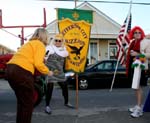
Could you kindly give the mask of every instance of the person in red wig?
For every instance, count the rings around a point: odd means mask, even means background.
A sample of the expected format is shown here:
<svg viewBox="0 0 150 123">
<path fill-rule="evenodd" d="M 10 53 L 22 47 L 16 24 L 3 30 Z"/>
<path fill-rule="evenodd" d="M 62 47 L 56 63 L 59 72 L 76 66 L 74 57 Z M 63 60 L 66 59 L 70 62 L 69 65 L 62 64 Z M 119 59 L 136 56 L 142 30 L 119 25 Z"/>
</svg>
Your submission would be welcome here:
<svg viewBox="0 0 150 123">
<path fill-rule="evenodd" d="M 140 53 L 140 44 L 143 39 L 144 39 L 145 35 L 145 34 L 142 28 L 138 26 L 134 26 L 136 27 L 133 27 L 133 30 L 132 28 L 129 34 L 129 37 L 131 42 L 127 53 L 126 64 L 126 72 L 130 82 L 132 83 L 133 75 L 134 71 L 135 70 L 131 67 L 135 57 L 139 55 Z M 132 108 L 129 108 L 130 113 L 131 111 L 131 116 L 134 117 L 139 117 L 143 115 L 142 106 L 141 108 L 142 102 L 142 90 L 141 86 L 146 86 L 147 84 L 147 83 L 144 70 L 141 71 L 141 76 L 139 86 L 139 88 L 133 90 L 135 90 L 137 104 Z"/>
</svg>

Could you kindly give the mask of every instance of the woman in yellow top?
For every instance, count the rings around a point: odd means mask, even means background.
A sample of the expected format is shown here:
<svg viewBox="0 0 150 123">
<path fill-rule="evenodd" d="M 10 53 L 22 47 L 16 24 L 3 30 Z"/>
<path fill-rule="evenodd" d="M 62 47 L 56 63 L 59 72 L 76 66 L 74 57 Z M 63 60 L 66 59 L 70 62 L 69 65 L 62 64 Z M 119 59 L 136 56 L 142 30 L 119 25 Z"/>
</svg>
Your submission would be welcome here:
<svg viewBox="0 0 150 123">
<path fill-rule="evenodd" d="M 7 64 L 6 78 L 8 81 L 11 87 L 14 91 L 17 99 L 17 114 L 16 123 L 31 123 L 32 114 L 34 102 L 33 98 L 34 86 L 34 73 L 36 68 L 40 73 L 50 76 L 53 75 L 53 72 L 48 69 L 45 65 L 44 62 L 44 58 L 46 50 L 45 47 L 48 43 L 48 35 L 47 31 L 43 28 L 37 28 L 34 33 L 28 42 L 21 47 L 16 53 Z"/>
</svg>

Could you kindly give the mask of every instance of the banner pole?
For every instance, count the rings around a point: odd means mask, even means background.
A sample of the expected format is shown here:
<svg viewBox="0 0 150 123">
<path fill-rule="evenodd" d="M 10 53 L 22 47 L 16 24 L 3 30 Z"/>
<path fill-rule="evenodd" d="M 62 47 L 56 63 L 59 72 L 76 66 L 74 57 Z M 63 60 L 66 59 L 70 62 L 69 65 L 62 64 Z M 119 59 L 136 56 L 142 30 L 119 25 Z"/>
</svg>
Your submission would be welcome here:
<svg viewBox="0 0 150 123">
<path fill-rule="evenodd" d="M 76 108 L 78 111 L 78 74 L 76 72 Z"/>
<path fill-rule="evenodd" d="M 77 0 L 74 0 L 75 4 L 75 9 L 77 6 Z"/>
</svg>

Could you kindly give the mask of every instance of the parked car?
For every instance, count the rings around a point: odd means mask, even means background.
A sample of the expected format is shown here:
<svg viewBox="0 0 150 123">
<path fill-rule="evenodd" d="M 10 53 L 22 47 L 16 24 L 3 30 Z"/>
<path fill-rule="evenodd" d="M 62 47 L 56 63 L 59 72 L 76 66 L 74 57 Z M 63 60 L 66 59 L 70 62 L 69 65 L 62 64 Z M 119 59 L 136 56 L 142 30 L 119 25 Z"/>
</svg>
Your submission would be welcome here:
<svg viewBox="0 0 150 123">
<path fill-rule="evenodd" d="M 110 88 L 111 86 L 112 81 L 114 76 L 114 73 L 116 68 L 117 60 L 104 60 L 96 63 L 87 67 L 84 72 L 77 75 L 78 77 L 78 85 L 79 89 L 83 89 L 81 90 L 87 89 L 92 87 L 103 88 Z M 129 82 L 127 77 L 126 74 L 126 68 L 118 64 L 117 71 L 116 69 L 116 74 L 113 88 L 120 87 L 131 87 L 131 83 Z M 74 74 L 73 76 L 73 73 L 70 77 L 69 75 L 67 80 L 69 85 L 73 85 L 73 87 L 76 87 L 76 75 Z M 147 72 L 147 80 L 150 75 L 150 71 L 148 74 Z"/>
<path fill-rule="evenodd" d="M 6 63 L 12 58 L 13 54 L 2 54 L 4 55 L 0 55 L 0 78 L 4 78 L 5 77 Z"/>
</svg>

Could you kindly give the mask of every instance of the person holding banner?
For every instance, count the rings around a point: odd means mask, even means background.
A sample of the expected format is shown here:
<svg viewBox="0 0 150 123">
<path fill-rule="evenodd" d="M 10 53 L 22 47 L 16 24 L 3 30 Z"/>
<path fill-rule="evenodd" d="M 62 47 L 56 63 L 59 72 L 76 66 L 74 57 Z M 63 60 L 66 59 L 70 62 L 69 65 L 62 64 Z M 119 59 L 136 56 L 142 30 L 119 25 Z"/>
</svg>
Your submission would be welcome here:
<svg viewBox="0 0 150 123">
<path fill-rule="evenodd" d="M 48 76 L 47 80 L 47 84 L 46 99 L 45 98 L 46 103 L 45 112 L 49 114 L 51 114 L 52 111 L 49 105 L 50 105 L 50 103 L 52 95 L 54 84 L 55 83 L 57 82 L 59 86 L 60 86 L 62 90 L 62 94 L 64 98 L 64 105 L 70 108 L 73 108 L 73 106 L 69 103 L 68 98 L 68 88 L 64 71 L 64 65 L 65 59 L 69 54 L 65 47 L 64 43 L 64 39 L 62 35 L 60 34 L 56 34 L 54 39 L 52 40 L 50 45 L 46 47 L 47 52 L 46 53 L 46 64 L 50 70 L 52 70 L 54 73 L 54 75 L 50 77 Z"/>
<path fill-rule="evenodd" d="M 134 77 L 134 72 L 135 72 L 133 68 L 132 69 L 132 65 L 135 59 L 141 54 L 140 49 L 140 44 L 143 39 L 144 39 L 145 35 L 145 34 L 142 28 L 138 26 L 133 27 L 130 32 L 129 37 L 131 41 L 128 51 L 127 55 L 126 68 L 126 72 L 130 82 L 132 83 L 132 87 L 135 91 L 137 104 L 132 108 L 129 108 L 130 113 L 131 111 L 131 116 L 134 117 L 139 117 L 143 115 L 142 108 L 141 109 L 142 101 L 142 91 L 141 86 L 146 86 L 147 84 L 146 78 L 145 75 L 145 71 L 143 70 L 139 71 L 137 77 Z M 136 83 L 134 83 L 132 82 L 136 79 L 134 78 L 138 79 L 137 78 L 139 79 L 134 82 Z M 137 85 L 137 87 L 133 87 L 134 85 L 135 84 Z"/>
</svg>

